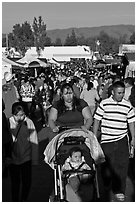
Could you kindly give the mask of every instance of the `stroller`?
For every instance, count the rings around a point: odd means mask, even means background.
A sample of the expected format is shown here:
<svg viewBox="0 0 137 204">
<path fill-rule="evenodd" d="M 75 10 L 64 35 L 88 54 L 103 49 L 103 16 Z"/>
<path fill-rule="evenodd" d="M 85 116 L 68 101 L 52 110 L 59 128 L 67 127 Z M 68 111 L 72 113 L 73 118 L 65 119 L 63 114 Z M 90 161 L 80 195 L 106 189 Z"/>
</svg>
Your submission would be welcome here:
<svg viewBox="0 0 137 204">
<path fill-rule="evenodd" d="M 53 203 L 54 202 L 76 202 L 71 200 L 66 199 L 67 197 L 67 193 L 66 186 L 68 179 L 68 177 L 72 174 L 77 173 L 77 175 L 81 174 L 85 175 L 83 174 L 89 175 L 89 179 L 88 184 L 89 182 L 92 189 L 92 192 L 93 196 L 90 200 L 90 201 L 94 201 L 100 198 L 99 191 L 98 180 L 96 166 L 99 163 L 104 162 L 105 158 L 102 150 L 96 138 L 92 132 L 90 131 L 86 132 L 79 128 L 69 129 L 64 128 L 65 131 L 61 132 L 53 138 L 47 146 L 44 152 L 45 158 L 45 162 L 50 165 L 50 166 L 54 171 L 54 194 L 55 194 Z M 72 170 L 62 171 L 62 167 L 65 161 L 68 158 L 69 154 L 69 150 L 73 147 L 80 147 L 83 153 L 84 158 L 86 163 L 90 166 L 91 170 Z M 83 202 L 84 200 L 80 201 Z"/>
</svg>

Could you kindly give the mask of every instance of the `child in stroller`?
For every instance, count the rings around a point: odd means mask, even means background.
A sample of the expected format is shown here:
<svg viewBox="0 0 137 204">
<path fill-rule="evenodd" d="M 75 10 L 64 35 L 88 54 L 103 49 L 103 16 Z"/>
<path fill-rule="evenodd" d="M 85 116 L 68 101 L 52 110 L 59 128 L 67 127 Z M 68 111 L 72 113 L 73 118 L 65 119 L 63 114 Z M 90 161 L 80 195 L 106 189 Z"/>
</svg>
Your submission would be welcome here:
<svg viewBox="0 0 137 204">
<path fill-rule="evenodd" d="M 69 202 L 87 202 L 96 200 L 96 198 L 99 198 L 99 190 L 98 186 L 97 177 L 96 164 L 104 161 L 104 155 L 102 150 L 96 138 L 93 133 L 89 131 L 87 133 L 80 128 L 75 128 L 73 129 L 69 129 L 62 132 L 55 136 L 49 143 L 46 148 L 44 152 L 45 157 L 44 160 L 54 171 L 54 191 L 51 195 L 49 200 L 50 202 L 58 201 L 62 201 L 66 200 Z M 73 182 L 76 186 L 76 187 L 70 185 L 72 182 L 72 178 L 74 178 L 74 173 L 78 174 L 78 178 L 80 178 L 80 183 L 79 181 Z M 77 155 L 78 153 L 79 160 L 75 163 L 79 163 L 75 166 L 73 163 L 73 157 Z M 71 163 L 70 171 L 67 162 Z M 86 175 L 91 175 L 91 179 Z M 77 169 L 71 169 L 71 166 Z M 54 201 L 52 195 L 54 195 Z M 82 186 L 81 184 L 82 181 Z"/>
<path fill-rule="evenodd" d="M 66 186 L 67 194 L 67 198 L 70 202 L 72 198 L 73 203 L 75 201 L 73 200 L 80 202 L 78 201 L 82 201 L 81 200 L 78 194 L 79 187 L 81 182 L 86 182 L 90 178 L 90 174 L 83 174 L 82 171 L 85 170 L 91 170 L 90 166 L 87 165 L 89 164 L 86 164 L 81 148 L 74 146 L 76 147 L 72 147 L 69 152 L 69 156 L 66 160 L 63 166 L 62 165 L 62 170 L 63 172 L 71 170 L 74 170 L 74 173 L 69 174 L 67 180 L 68 182 Z M 78 172 L 79 170 L 79 174 Z"/>
</svg>

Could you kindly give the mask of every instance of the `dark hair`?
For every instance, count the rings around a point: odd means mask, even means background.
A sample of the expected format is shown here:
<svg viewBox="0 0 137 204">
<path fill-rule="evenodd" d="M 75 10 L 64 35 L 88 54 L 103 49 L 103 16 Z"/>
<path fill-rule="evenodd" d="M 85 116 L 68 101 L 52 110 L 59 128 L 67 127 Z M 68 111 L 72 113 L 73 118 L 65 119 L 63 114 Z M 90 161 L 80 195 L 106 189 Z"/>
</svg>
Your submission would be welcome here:
<svg viewBox="0 0 137 204">
<path fill-rule="evenodd" d="M 21 102 L 15 102 L 12 106 L 12 114 L 15 115 L 20 111 L 21 111 L 25 112 L 24 107 Z"/>
<path fill-rule="evenodd" d="M 61 98 L 57 104 L 58 115 L 59 114 L 60 115 L 65 112 L 67 111 L 67 109 L 65 105 L 65 103 L 63 97 L 61 97 Z M 76 109 L 81 112 L 82 109 L 80 105 L 80 100 L 78 99 L 74 96 L 73 99 L 72 107 L 72 111 L 76 110 Z M 74 93 L 73 89 L 72 85 L 68 83 L 64 83 L 61 87 L 61 96 L 63 92 L 63 91 L 65 88 L 70 89 L 72 89 L 72 90 Z"/>
<path fill-rule="evenodd" d="M 119 88 L 120 87 L 125 88 L 125 86 L 123 82 L 121 81 L 117 81 L 113 83 L 113 89 Z"/>
<path fill-rule="evenodd" d="M 90 88 L 93 88 L 93 84 L 94 83 L 90 82 L 89 81 L 87 89 L 88 91 L 92 89 Z"/>
<path fill-rule="evenodd" d="M 63 91 L 65 88 L 68 89 L 72 89 L 73 92 L 73 86 L 69 83 L 63 83 L 61 87 L 61 93 L 63 93 Z"/>
<path fill-rule="evenodd" d="M 81 156 L 83 156 L 83 153 L 81 148 L 79 147 L 75 147 L 77 146 L 73 147 L 69 150 L 69 156 L 73 156 L 71 155 L 75 152 L 81 152 Z"/>
<path fill-rule="evenodd" d="M 105 86 L 103 82 L 102 84 L 100 85 L 104 87 Z"/>
<path fill-rule="evenodd" d="M 118 75 L 115 75 L 113 78 L 113 83 L 117 82 L 115 81 L 120 81 L 121 79 L 122 78 Z"/>
<path fill-rule="evenodd" d="M 132 77 L 129 77 L 125 78 L 124 82 L 130 84 L 128 85 L 132 85 L 133 87 L 134 83 L 134 79 Z"/>
</svg>

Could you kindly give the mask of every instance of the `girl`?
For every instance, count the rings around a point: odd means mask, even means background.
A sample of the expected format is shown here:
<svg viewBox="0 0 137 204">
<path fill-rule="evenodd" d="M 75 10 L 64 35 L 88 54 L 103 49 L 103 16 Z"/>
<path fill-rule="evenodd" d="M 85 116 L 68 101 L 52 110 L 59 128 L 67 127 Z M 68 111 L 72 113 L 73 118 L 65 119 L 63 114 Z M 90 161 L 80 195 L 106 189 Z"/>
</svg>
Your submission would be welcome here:
<svg viewBox="0 0 137 204">
<path fill-rule="evenodd" d="M 13 143 L 12 150 L 12 163 L 10 167 L 11 184 L 12 194 L 12 202 L 27 201 L 31 185 L 31 165 L 37 165 L 38 163 L 38 139 L 36 130 L 32 120 L 25 116 L 24 108 L 21 102 L 17 102 L 13 104 L 12 109 L 12 115 L 9 119 L 9 122 L 10 130 L 12 134 Z M 21 201 L 19 196 L 20 192 L 21 184 L 22 184 L 21 195 Z"/>
</svg>

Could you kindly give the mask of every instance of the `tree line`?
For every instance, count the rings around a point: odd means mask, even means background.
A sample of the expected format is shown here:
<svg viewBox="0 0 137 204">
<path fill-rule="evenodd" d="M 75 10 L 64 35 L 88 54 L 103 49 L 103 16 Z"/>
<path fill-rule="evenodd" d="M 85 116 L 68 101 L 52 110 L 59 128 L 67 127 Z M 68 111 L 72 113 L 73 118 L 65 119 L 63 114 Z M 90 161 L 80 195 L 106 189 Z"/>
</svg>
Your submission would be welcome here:
<svg viewBox="0 0 137 204">
<path fill-rule="evenodd" d="M 70 46 L 85 45 L 90 46 L 91 50 L 95 50 L 97 49 L 97 45 L 96 43 L 98 39 L 100 43 L 98 47 L 98 52 L 99 50 L 102 54 L 111 53 L 117 53 L 119 50 L 119 45 L 121 44 L 125 44 L 130 43 L 128 44 L 135 44 L 135 31 L 130 37 L 130 38 L 129 42 L 127 42 L 126 37 L 126 35 L 124 35 L 118 39 L 110 37 L 108 34 L 103 31 L 101 31 L 99 35 L 94 37 L 85 38 L 84 36 L 76 36 L 74 29 L 73 29 L 71 34 L 70 35 L 68 34 L 63 44 L 60 38 L 56 38 L 55 42 L 52 42 L 51 38 L 47 36 L 47 32 L 46 25 L 43 20 L 41 16 L 37 17 L 39 18 L 34 17 L 32 25 L 26 21 L 21 25 L 22 24 L 15 24 L 11 33 L 8 34 L 8 41 L 7 43 L 6 41 L 6 37 L 2 39 L 2 47 L 6 47 L 8 42 L 8 49 L 12 48 L 13 47 L 23 56 L 24 56 L 27 50 L 31 47 L 35 46 L 38 54 L 39 56 L 41 51 L 42 50 L 47 46 Z"/>
</svg>

